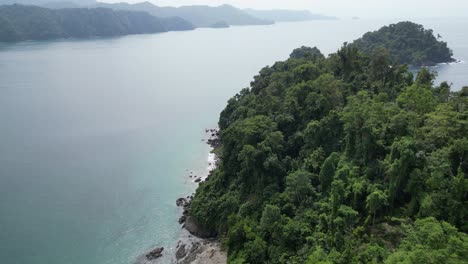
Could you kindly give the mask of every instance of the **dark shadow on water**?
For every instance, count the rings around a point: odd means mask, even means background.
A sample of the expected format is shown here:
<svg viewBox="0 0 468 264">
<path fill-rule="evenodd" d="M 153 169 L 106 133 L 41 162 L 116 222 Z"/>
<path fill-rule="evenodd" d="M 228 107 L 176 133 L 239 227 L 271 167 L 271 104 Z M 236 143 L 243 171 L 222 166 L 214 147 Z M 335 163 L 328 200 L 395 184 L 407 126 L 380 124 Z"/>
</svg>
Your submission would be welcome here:
<svg viewBox="0 0 468 264">
<path fill-rule="evenodd" d="M 39 49 L 48 48 L 53 45 L 67 44 L 70 43 L 79 44 L 83 44 L 99 42 L 106 45 L 113 44 L 120 41 L 127 39 L 136 38 L 140 39 L 151 38 L 165 34 L 182 34 L 188 32 L 195 31 L 198 29 L 193 29 L 195 30 L 177 31 L 161 32 L 157 33 L 139 34 L 133 34 L 117 36 L 98 36 L 82 38 L 64 38 L 60 39 L 40 40 L 31 40 L 16 42 L 0 42 L 0 52 L 9 51 L 37 50 Z"/>
</svg>

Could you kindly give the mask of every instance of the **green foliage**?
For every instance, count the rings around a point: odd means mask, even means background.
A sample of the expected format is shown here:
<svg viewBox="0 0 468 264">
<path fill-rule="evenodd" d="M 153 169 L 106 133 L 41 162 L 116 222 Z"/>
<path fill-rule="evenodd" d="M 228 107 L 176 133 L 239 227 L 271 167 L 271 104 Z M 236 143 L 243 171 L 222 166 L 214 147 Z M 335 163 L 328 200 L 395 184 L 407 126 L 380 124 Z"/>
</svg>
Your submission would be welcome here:
<svg viewBox="0 0 468 264">
<path fill-rule="evenodd" d="M 299 59 L 305 59 L 310 60 L 315 62 L 326 58 L 324 56 L 317 47 L 313 47 L 313 48 L 303 46 L 300 48 L 294 49 L 290 56 L 290 58 Z"/>
<path fill-rule="evenodd" d="M 319 176 L 321 191 L 323 192 L 327 192 L 330 188 L 333 181 L 333 180 L 338 162 L 340 158 L 338 153 L 332 153 L 324 162 L 321 168 L 320 173 L 320 178 Z"/>
<path fill-rule="evenodd" d="M 421 25 L 410 22 L 401 22 L 399 23 L 390 25 L 382 28 L 377 31 L 367 33 L 361 38 L 355 41 L 353 45 L 365 52 L 370 54 L 383 49 L 387 50 L 392 61 L 399 64 L 410 64 L 415 66 L 428 65 L 433 65 L 438 63 L 453 62 L 452 52 L 447 46 L 447 42 L 439 41 L 434 35 L 433 30 L 427 30 Z"/>
<path fill-rule="evenodd" d="M 379 190 L 375 190 L 370 193 L 367 197 L 366 202 L 366 207 L 373 216 L 372 224 L 374 224 L 377 211 L 387 204 L 387 201 L 388 197 L 383 191 Z"/>
<path fill-rule="evenodd" d="M 215 231 L 223 237 L 229 252 L 229 263 L 461 263 L 467 258 L 466 241 L 468 206 L 468 88 L 458 92 L 450 92 L 447 83 L 434 87 L 434 77 L 429 71 L 422 69 L 415 81 L 407 67 L 389 63 L 388 52 L 380 48 L 370 56 L 346 44 L 337 53 L 325 58 L 316 49 L 302 48 L 295 50 L 288 60 L 263 69 L 251 84 L 251 89 L 245 89 L 230 100 L 221 115 L 219 124 L 222 146 L 219 150 L 221 163 L 207 182 L 202 184 L 196 193 L 190 213 L 204 226 Z"/>
<path fill-rule="evenodd" d="M 407 236 L 401 243 L 398 249 L 389 256 L 385 263 L 391 264 L 395 263 L 436 263 L 445 264 L 466 263 L 468 256 L 468 235 L 464 233 L 458 232 L 456 228 L 445 222 L 440 222 L 433 218 L 424 218 L 416 221 L 413 226 L 408 227 Z"/>
<path fill-rule="evenodd" d="M 304 171 L 297 171 L 288 175 L 286 178 L 286 187 L 285 192 L 288 197 L 292 198 L 293 202 L 297 205 L 303 204 L 308 201 L 306 200 L 311 197 L 315 192 L 311 182 L 312 174 Z"/>
</svg>

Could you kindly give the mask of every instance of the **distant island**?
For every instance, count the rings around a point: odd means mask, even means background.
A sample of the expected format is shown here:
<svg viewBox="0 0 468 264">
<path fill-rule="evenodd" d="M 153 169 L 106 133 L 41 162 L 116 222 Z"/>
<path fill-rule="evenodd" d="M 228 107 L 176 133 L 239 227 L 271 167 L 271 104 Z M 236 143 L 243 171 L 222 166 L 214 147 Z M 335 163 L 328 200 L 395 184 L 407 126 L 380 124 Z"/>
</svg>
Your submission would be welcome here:
<svg viewBox="0 0 468 264">
<path fill-rule="evenodd" d="M 307 10 L 283 10 L 279 9 L 273 10 L 263 10 L 247 9 L 243 9 L 246 13 L 258 18 L 279 22 L 288 22 L 301 21 L 320 20 L 324 20 L 337 19 L 336 17 L 326 16 L 318 14 L 314 14 Z"/>
<path fill-rule="evenodd" d="M 216 24 L 211 25 L 211 28 L 228 28 L 230 27 L 229 24 L 224 21 L 220 21 L 218 22 L 214 23 Z"/>
<path fill-rule="evenodd" d="M 102 8 L 89 9 L 85 8 L 63 9 L 49 9 L 36 6 L 26 6 L 14 4 L 14 5 L 0 6 L 0 41 L 9 42 L 28 40 L 44 40 L 64 38 L 84 38 L 98 36 L 116 36 L 132 34 L 157 33 L 161 32 L 181 30 L 191 30 L 194 28 L 192 24 L 179 18 L 157 18 L 145 12 L 119 11 Z"/>
<path fill-rule="evenodd" d="M 454 62 L 453 56 L 453 52 L 448 48 L 447 43 L 440 40 L 440 36 L 435 37 L 432 30 L 427 30 L 421 25 L 410 22 L 400 22 L 400 23 L 388 25 L 376 31 L 367 33 L 361 38 L 353 42 L 352 45 L 365 52 L 370 54 L 375 51 L 381 48 L 385 48 L 389 53 L 392 61 L 401 64 L 407 64 L 415 66 L 429 66 L 441 63 Z"/>
<path fill-rule="evenodd" d="M 468 133 L 466 125 L 468 98 L 468 86 L 457 92 L 450 92 L 450 84 L 434 85 L 434 74 L 422 67 L 415 79 L 408 66 L 397 63 L 425 63 L 449 60 L 445 43 L 435 42 L 431 32 L 408 21 L 387 27 L 363 37 L 372 48 L 363 52 L 358 49 L 362 43 L 345 44 L 335 53 L 326 57 L 316 48 L 301 47 L 293 51 L 289 59 L 262 69 L 248 88 L 244 89 L 229 100 L 219 119 L 219 136 L 214 151 L 220 160 L 206 181 L 201 183 L 184 216 L 185 226 L 195 236 L 220 238 L 228 254 L 228 263 L 387 263 L 465 263 L 468 252 L 467 221 Z M 410 61 L 399 57 L 400 53 L 409 56 Z M 393 51 L 400 46 L 399 53 Z"/>
</svg>

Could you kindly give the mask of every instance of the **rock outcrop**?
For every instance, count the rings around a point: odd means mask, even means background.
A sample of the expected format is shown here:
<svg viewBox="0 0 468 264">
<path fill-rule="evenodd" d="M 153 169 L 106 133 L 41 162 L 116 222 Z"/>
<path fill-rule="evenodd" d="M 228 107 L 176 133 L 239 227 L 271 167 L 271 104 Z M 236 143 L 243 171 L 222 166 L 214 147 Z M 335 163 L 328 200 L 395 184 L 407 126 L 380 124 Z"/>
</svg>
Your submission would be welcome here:
<svg viewBox="0 0 468 264">
<path fill-rule="evenodd" d="M 157 248 L 153 250 L 147 254 L 146 253 L 146 258 L 149 260 L 154 260 L 159 258 L 162 257 L 162 253 L 164 250 L 164 248 L 162 247 L 158 248 Z"/>
<path fill-rule="evenodd" d="M 191 233 L 193 235 L 200 238 L 213 238 L 217 236 L 217 233 L 213 231 L 207 229 L 199 225 L 196 221 L 192 216 L 187 216 L 186 220 L 185 221 L 185 229 Z"/>
</svg>

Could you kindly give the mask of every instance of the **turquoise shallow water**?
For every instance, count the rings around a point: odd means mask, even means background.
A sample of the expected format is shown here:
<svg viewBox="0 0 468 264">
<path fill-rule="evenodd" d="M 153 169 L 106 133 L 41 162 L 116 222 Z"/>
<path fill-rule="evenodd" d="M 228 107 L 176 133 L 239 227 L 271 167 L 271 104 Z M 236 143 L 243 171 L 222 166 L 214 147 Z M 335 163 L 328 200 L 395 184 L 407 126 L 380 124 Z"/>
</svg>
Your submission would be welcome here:
<svg viewBox="0 0 468 264">
<path fill-rule="evenodd" d="M 31 42 L 0 46 L 0 262 L 11 264 L 133 264 L 138 256 L 154 246 L 173 247 L 178 239 L 180 227 L 177 223 L 179 212 L 174 200 L 192 192 L 194 187 L 187 175 L 187 169 L 200 173 L 206 168 L 207 147 L 202 141 L 205 128 L 215 126 L 219 114 L 228 99 L 242 88 L 247 86 L 252 78 L 263 66 L 286 58 L 293 49 L 302 45 L 317 46 L 325 53 L 335 52 L 343 42 L 352 40 L 367 32 L 394 21 L 364 20 L 353 21 L 342 20 L 276 24 L 272 26 L 240 27 L 219 30 L 203 29 L 195 31 L 76 41 Z M 433 19 L 418 21 L 439 32 L 454 50 L 456 59 L 468 61 L 468 19 Z M 455 89 L 468 84 L 468 65 L 464 63 L 438 66 L 439 78 L 453 82 Z"/>
</svg>

